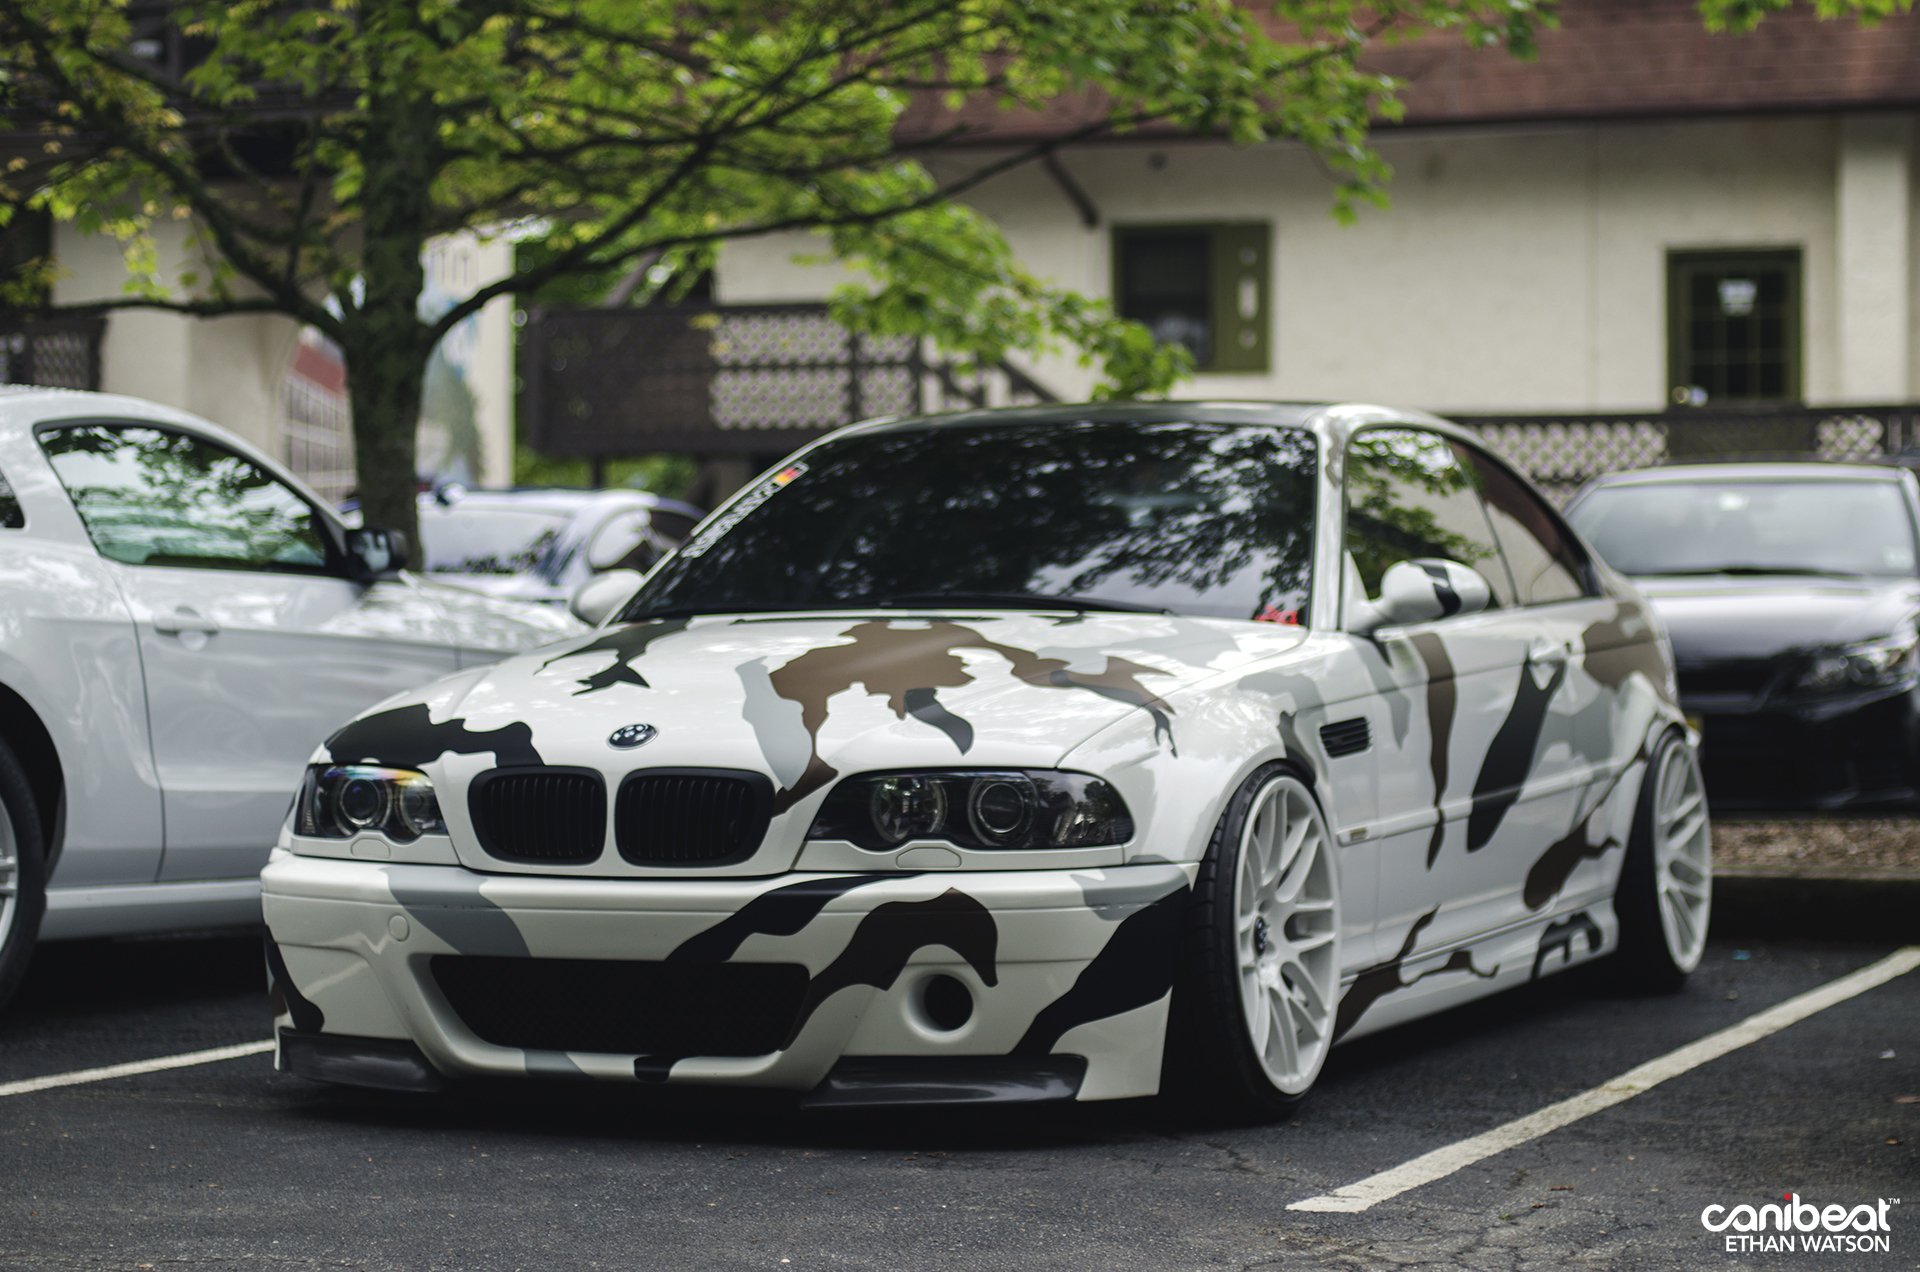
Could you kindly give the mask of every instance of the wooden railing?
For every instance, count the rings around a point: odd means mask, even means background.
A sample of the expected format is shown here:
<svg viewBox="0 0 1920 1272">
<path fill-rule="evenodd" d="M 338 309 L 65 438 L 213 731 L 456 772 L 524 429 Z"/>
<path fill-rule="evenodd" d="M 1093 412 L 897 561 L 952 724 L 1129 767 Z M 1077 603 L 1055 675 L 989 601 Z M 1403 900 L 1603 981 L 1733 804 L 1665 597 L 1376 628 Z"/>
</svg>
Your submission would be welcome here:
<svg viewBox="0 0 1920 1272">
<path fill-rule="evenodd" d="M 520 418 L 524 437 L 535 449 L 553 456 L 591 458 L 665 452 L 712 456 L 775 456 L 829 430 L 863 418 L 927 411 L 1050 402 L 1056 398 L 1023 371 L 1005 364 L 970 374 L 926 356 L 915 338 L 856 335 L 837 324 L 822 304 L 780 304 L 531 310 L 522 333 Z"/>
</svg>

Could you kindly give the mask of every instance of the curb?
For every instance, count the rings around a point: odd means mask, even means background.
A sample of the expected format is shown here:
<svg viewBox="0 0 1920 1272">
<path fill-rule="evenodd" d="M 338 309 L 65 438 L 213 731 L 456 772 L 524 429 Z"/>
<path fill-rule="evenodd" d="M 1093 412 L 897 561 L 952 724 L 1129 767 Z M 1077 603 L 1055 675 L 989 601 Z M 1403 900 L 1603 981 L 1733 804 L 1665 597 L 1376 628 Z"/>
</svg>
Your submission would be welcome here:
<svg viewBox="0 0 1920 1272">
<path fill-rule="evenodd" d="M 1910 942 L 1920 937 L 1920 871 L 1867 871 L 1821 874 L 1800 872 L 1787 868 L 1741 867 L 1715 871 L 1711 927 L 1713 936 L 1809 937 Z"/>
</svg>

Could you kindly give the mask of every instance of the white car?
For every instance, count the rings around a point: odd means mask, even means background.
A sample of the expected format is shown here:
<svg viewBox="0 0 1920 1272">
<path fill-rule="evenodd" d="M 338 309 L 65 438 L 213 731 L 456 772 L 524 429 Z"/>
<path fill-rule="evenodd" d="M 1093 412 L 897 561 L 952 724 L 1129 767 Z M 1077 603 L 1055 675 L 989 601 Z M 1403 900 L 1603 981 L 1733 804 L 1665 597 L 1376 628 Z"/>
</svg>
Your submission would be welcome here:
<svg viewBox="0 0 1920 1272">
<path fill-rule="evenodd" d="M 258 922 L 258 873 L 315 740 L 368 704 L 447 674 L 585 630 L 566 613 L 433 586 L 393 569 L 394 538 L 379 530 L 348 530 L 321 499 L 256 450 L 206 421 L 140 400 L 61 390 L 0 388 L 0 1003 L 18 982 L 34 940 Z"/>
<path fill-rule="evenodd" d="M 419 565 L 433 580 L 503 598 L 563 605 L 595 575 L 613 570 L 645 571 L 684 539 L 705 514 L 694 506 L 644 491 L 627 489 L 593 490 L 550 489 L 470 490 L 451 488 L 419 498 Z"/>
<path fill-rule="evenodd" d="M 263 882 L 280 1067 L 318 1078 L 420 1090 L 462 1076 L 521 1075 L 789 1089 L 817 1104 L 1144 1096 L 1170 1083 L 1247 1115 L 1275 1115 L 1311 1087 L 1332 1044 L 1608 955 L 1634 985 L 1673 988 L 1701 958 L 1710 902 L 1708 824 L 1693 741 L 1676 703 L 1669 647 L 1642 599 L 1593 557 L 1533 488 L 1463 431 L 1424 415 L 1365 407 L 1165 403 L 988 412 L 857 425 L 805 450 L 736 496 L 634 590 L 609 578 L 581 597 L 618 611 L 594 637 L 451 677 L 360 716 L 320 747 Z"/>
</svg>

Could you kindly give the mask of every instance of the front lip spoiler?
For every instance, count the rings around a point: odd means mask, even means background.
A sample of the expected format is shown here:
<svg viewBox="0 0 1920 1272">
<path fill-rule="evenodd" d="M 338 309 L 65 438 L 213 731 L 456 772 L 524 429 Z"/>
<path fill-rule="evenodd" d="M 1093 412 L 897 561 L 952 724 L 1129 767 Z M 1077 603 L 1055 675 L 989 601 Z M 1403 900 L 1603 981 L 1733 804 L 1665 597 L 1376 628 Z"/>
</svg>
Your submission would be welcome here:
<svg viewBox="0 0 1920 1272">
<path fill-rule="evenodd" d="M 1019 1104 L 1071 1101 L 1080 1093 L 1088 1062 L 1081 1056 L 1050 1055 L 1027 1057 L 844 1057 L 799 1104 L 804 1109 L 879 1108 L 963 1104 Z M 280 1070 L 324 1083 L 428 1095 L 446 1091 L 452 1085 L 411 1041 L 320 1033 L 283 1027 L 278 1034 Z"/>
<path fill-rule="evenodd" d="M 1079 1056 L 1053 1055 L 1026 1057 L 852 1057 L 842 1059 L 815 1088 L 801 1099 L 801 1108 L 874 1108 L 952 1104 L 1015 1104 L 1070 1101 L 1076 1097 L 1086 1076 L 1087 1061 Z"/>
<path fill-rule="evenodd" d="M 411 1041 L 317 1033 L 283 1027 L 279 1032 L 279 1068 L 302 1078 L 334 1084 L 401 1092 L 434 1093 L 446 1090 L 448 1083 Z"/>
</svg>

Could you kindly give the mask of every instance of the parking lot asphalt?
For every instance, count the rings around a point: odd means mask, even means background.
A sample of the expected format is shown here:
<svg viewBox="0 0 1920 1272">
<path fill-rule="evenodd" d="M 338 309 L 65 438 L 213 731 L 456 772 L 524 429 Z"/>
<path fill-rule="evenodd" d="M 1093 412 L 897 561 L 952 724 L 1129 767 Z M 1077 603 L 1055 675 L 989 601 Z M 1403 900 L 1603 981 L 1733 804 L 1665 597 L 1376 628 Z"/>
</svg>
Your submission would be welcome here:
<svg viewBox="0 0 1920 1272">
<path fill-rule="evenodd" d="M 1920 1181 L 1920 971 L 1907 972 L 1603 1110 L 1353 1214 L 1293 1211 L 1289 1207 L 1540 1110 L 1886 957 L 1891 944 L 1714 940 L 1701 970 L 1676 997 L 1618 997 L 1590 977 L 1561 977 L 1337 1050 L 1317 1091 L 1290 1121 L 1264 1127 L 1191 1126 L 1159 1102 L 853 1116 L 616 1088 L 485 1088 L 442 1097 L 374 1098 L 275 1075 L 265 1055 L 0 1096 L 0 1267 L 272 1266 L 396 1268 L 1113 1268 L 1920 1267 L 1920 1220 L 1891 1205 L 1890 1253 L 1737 1256 L 1699 1222 L 1704 1206 L 1772 1202 L 1790 1190 L 1817 1204 L 1892 1201 Z M 48 946 L 0 1028 L 0 1093 L 21 1080 L 265 1039 L 268 1028 L 257 939 L 219 937 Z"/>
</svg>

